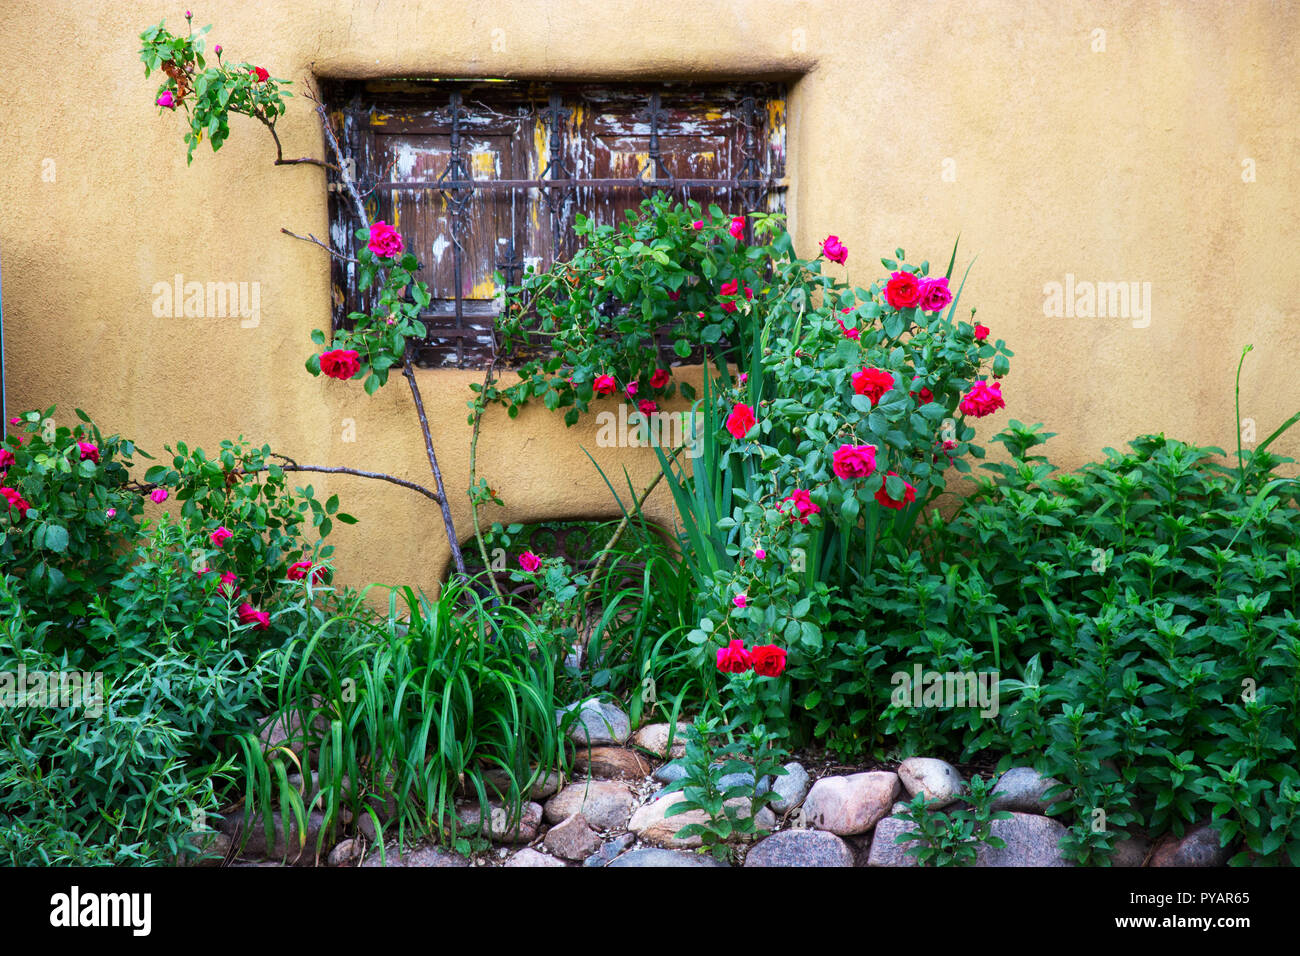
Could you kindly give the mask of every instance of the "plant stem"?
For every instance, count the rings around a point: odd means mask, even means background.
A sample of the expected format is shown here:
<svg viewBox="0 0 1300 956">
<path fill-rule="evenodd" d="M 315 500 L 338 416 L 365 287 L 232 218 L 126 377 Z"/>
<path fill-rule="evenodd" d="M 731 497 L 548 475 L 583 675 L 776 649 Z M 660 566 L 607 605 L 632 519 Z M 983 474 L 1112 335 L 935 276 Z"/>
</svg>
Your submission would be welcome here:
<svg viewBox="0 0 1300 956">
<path fill-rule="evenodd" d="M 403 376 L 407 379 L 416 409 L 430 467 L 434 478 L 445 528 L 454 563 L 457 571 L 462 578 L 468 577 L 450 509 L 446 496 L 442 477 L 434 449 L 421 395 L 417 384 L 411 359 L 412 350 L 408 341 L 403 364 Z"/>
</svg>

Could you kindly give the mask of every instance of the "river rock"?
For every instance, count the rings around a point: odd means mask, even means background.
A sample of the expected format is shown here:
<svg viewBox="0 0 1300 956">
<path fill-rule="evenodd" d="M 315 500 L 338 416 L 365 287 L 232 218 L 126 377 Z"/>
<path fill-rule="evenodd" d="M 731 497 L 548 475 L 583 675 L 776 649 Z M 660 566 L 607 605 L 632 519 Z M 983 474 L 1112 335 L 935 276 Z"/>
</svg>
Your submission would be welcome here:
<svg viewBox="0 0 1300 956">
<path fill-rule="evenodd" d="M 1013 813 L 1010 819 L 994 820 L 991 825 L 991 836 L 1005 840 L 1006 846 L 1001 850 L 984 845 L 979 846 L 975 866 L 980 867 L 1061 867 L 1074 865 L 1064 858 L 1058 843 L 1067 831 L 1060 822 L 1038 814 Z"/>
<path fill-rule="evenodd" d="M 916 841 L 895 842 L 898 836 L 916 832 L 916 825 L 899 817 L 892 815 L 881 820 L 876 826 L 873 833 L 866 865 L 872 867 L 915 867 L 920 865 L 916 857 L 905 852 L 911 847 L 916 845 Z"/>
<path fill-rule="evenodd" d="M 669 731 L 673 729 L 673 725 L 666 723 L 651 724 L 641 728 L 631 737 L 631 744 L 645 750 L 658 757 L 676 759 L 685 755 L 685 733 L 691 725 L 685 722 L 677 722 L 670 750 L 668 742 Z"/>
<path fill-rule="evenodd" d="M 607 865 L 611 867 L 726 867 L 729 865 L 706 855 L 682 852 L 659 848 L 649 847 L 635 850 L 623 854 Z"/>
<path fill-rule="evenodd" d="M 929 809 L 941 809 L 952 803 L 962 791 L 964 783 L 959 772 L 945 761 L 935 758 L 914 757 L 904 760 L 898 769 L 898 779 L 910 797 L 914 797 L 923 791 Z"/>
<path fill-rule="evenodd" d="M 893 772 L 873 771 L 853 775 L 824 777 L 814 782 L 803 804 L 805 817 L 812 827 L 842 836 L 866 832 L 887 814 L 900 790 L 899 776 Z"/>
<path fill-rule="evenodd" d="M 383 861 L 379 849 L 374 850 L 362 863 L 361 867 L 380 867 L 423 868 L 428 867 L 447 868 L 468 867 L 472 865 L 467 858 L 453 852 L 435 847 L 423 847 L 402 852 L 395 848 L 388 848 L 385 852 Z"/>
<path fill-rule="evenodd" d="M 589 780 L 570 784 L 549 800 L 545 806 L 545 818 L 549 823 L 560 823 L 577 813 L 581 812 L 590 826 L 599 829 L 614 829 L 623 827 L 631 815 L 636 802 L 636 795 L 627 784 L 616 781 Z"/>
<path fill-rule="evenodd" d="M 756 843 L 749 851 L 744 864 L 745 867 L 854 867 L 854 854 L 848 845 L 840 838 L 828 832 L 817 830 L 786 830 L 767 837 Z"/>
<path fill-rule="evenodd" d="M 776 814 L 784 814 L 801 805 L 806 797 L 811 786 L 811 777 L 799 762 L 789 762 L 784 765 L 787 774 L 775 776 L 772 785 L 772 790 L 778 796 L 769 805 Z"/>
<path fill-rule="evenodd" d="M 503 866 L 508 868 L 525 867 L 566 867 L 565 863 L 561 860 L 538 851 L 530 847 L 525 847 L 512 855 Z"/>
<path fill-rule="evenodd" d="M 581 748 L 575 755 L 573 764 L 575 777 L 587 776 L 599 779 L 642 779 L 651 774 L 652 768 L 650 762 L 634 750 L 618 747 L 600 746 L 589 749 Z"/>
<path fill-rule="evenodd" d="M 631 735 L 630 720 L 625 712 L 616 704 L 594 698 L 580 703 L 576 703 L 557 711 L 557 725 L 569 712 L 578 709 L 578 716 L 569 727 L 568 736 L 579 745 L 622 745 Z"/>
<path fill-rule="evenodd" d="M 1043 796 L 1047 790 L 1061 784 L 1056 778 L 1044 777 L 1031 767 L 1016 767 L 1010 769 L 1000 777 L 993 790 L 992 810 L 1001 810 L 1045 814 L 1052 802 L 1061 798 L 1062 794 L 1049 801 Z"/>
<path fill-rule="evenodd" d="M 545 836 L 544 845 L 548 852 L 563 859 L 576 861 L 583 860 L 601 848 L 601 839 L 590 827 L 582 813 L 576 813 L 564 821 L 552 827 Z"/>
<path fill-rule="evenodd" d="M 1218 834 L 1207 825 L 1188 831 L 1181 839 L 1169 834 L 1160 840 L 1150 858 L 1149 867 L 1194 867 L 1199 868 L 1225 866 L 1232 855 L 1232 847 L 1221 847 Z"/>
</svg>

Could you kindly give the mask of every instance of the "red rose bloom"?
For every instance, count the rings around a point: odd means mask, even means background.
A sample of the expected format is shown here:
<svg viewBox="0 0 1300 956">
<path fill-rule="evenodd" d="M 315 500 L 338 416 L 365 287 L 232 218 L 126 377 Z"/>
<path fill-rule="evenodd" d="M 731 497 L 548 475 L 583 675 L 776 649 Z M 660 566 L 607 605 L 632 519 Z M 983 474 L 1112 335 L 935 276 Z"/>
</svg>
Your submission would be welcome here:
<svg viewBox="0 0 1300 956">
<path fill-rule="evenodd" d="M 738 240 L 743 239 L 745 228 L 745 217 L 741 216 L 737 216 L 733 218 L 728 230 L 732 236 Z"/>
<path fill-rule="evenodd" d="M 922 294 L 920 279 L 914 274 L 903 272 L 894 272 L 885 289 L 886 298 L 890 305 L 896 309 L 913 308 L 921 302 Z"/>
<path fill-rule="evenodd" d="M 81 460 L 89 460 L 96 464 L 100 463 L 100 455 L 99 451 L 95 445 L 87 442 L 78 441 L 78 446 Z"/>
<path fill-rule="evenodd" d="M 844 480 L 869 476 L 876 468 L 875 458 L 876 448 L 871 444 L 857 445 L 843 444 L 833 453 L 832 470 L 839 477 Z"/>
<path fill-rule="evenodd" d="M 359 356 L 355 350 L 348 350 L 336 349 L 323 353 L 320 357 L 320 364 L 321 370 L 326 376 L 341 380 L 347 380 L 352 378 L 360 368 Z"/>
<path fill-rule="evenodd" d="M 20 518 L 25 518 L 31 506 L 21 495 L 17 490 L 6 487 L 0 487 L 0 497 L 4 498 L 6 502 L 6 510 L 16 510 Z"/>
<path fill-rule="evenodd" d="M 518 563 L 523 570 L 530 573 L 535 572 L 541 567 L 541 559 L 535 554 L 530 551 L 524 553 L 519 556 Z"/>
<path fill-rule="evenodd" d="M 979 341 L 982 341 L 986 339 L 990 333 L 989 327 L 977 324 L 974 329 L 974 338 Z"/>
<path fill-rule="evenodd" d="M 948 286 L 948 277 L 921 280 L 921 310 L 929 312 L 937 312 L 948 306 L 952 301 L 952 296 Z"/>
<path fill-rule="evenodd" d="M 656 411 L 657 411 L 657 405 L 654 401 L 647 399 L 642 399 L 638 404 L 638 408 L 642 415 L 647 417 Z"/>
<path fill-rule="evenodd" d="M 601 396 L 612 394 L 616 388 L 616 384 L 615 380 L 611 375 L 598 375 L 594 380 L 593 384 L 593 388 L 596 395 Z"/>
<path fill-rule="evenodd" d="M 318 567 L 313 570 L 312 565 L 310 561 L 302 561 L 293 563 L 288 570 L 286 575 L 289 580 L 301 580 L 305 578 L 310 571 L 312 582 L 319 584 L 324 579 L 325 571 L 325 567 Z"/>
<path fill-rule="evenodd" d="M 717 649 L 717 669 L 725 673 L 743 673 L 751 669 L 752 665 L 750 653 L 744 648 L 743 641 L 734 638 L 726 647 Z"/>
<path fill-rule="evenodd" d="M 267 630 L 269 626 L 269 613 L 259 611 L 250 604 L 244 602 L 238 609 L 238 618 L 241 624 L 253 624 L 256 630 Z"/>
<path fill-rule="evenodd" d="M 756 425 L 756 421 L 753 410 L 750 406 L 743 404 L 737 404 L 728 416 L 725 426 L 727 430 L 735 439 L 740 440 Z"/>
<path fill-rule="evenodd" d="M 847 258 L 848 251 L 846 246 L 844 246 L 837 236 L 829 235 L 821 244 L 822 251 L 828 260 L 832 261 L 838 264 L 844 264 Z"/>
<path fill-rule="evenodd" d="M 0 475 L 6 474 L 8 469 L 15 463 L 15 455 L 9 450 L 4 448 L 0 448 Z"/>
<path fill-rule="evenodd" d="M 662 389 L 668 385 L 671 377 L 669 371 L 665 369 L 657 369 L 651 377 L 650 382 L 651 389 Z"/>
<path fill-rule="evenodd" d="M 876 406 L 881 398 L 896 385 L 893 374 L 884 370 L 876 368 L 867 368 L 855 373 L 852 377 L 852 382 L 855 393 L 869 397 L 872 407 Z"/>
<path fill-rule="evenodd" d="M 404 243 L 402 237 L 392 226 L 381 220 L 374 223 L 371 228 L 370 235 L 367 245 L 369 250 L 378 257 L 394 258 L 404 252 Z"/>
<path fill-rule="evenodd" d="M 249 70 L 250 74 L 256 75 L 256 82 L 261 83 L 267 81 L 269 77 L 269 73 L 265 68 L 257 67 Z"/>
<path fill-rule="evenodd" d="M 963 414 L 978 418 L 986 416 L 1001 408 L 1005 408 L 1005 402 L 1002 396 L 1000 383 L 995 382 L 991 386 L 981 379 L 973 385 L 970 390 L 961 400 L 959 407 Z"/>
<path fill-rule="evenodd" d="M 802 524 L 808 524 L 807 515 L 819 513 L 820 509 L 811 499 L 808 489 L 797 489 L 780 501 L 790 501 L 794 503 L 798 514 L 791 514 L 792 519 L 797 519 Z"/>
<path fill-rule="evenodd" d="M 722 285 L 719 290 L 721 296 L 728 298 L 722 304 L 722 309 L 727 312 L 735 312 L 737 307 L 735 301 L 732 301 L 730 297 L 738 296 L 740 293 L 740 288 L 738 280 L 732 279 Z M 747 300 L 752 300 L 753 294 L 751 287 L 745 286 L 743 290 L 744 295 Z"/>
<path fill-rule="evenodd" d="M 784 671 L 786 662 L 786 651 L 778 646 L 774 645 L 758 645 L 751 649 L 750 654 L 753 670 L 762 677 L 777 677 Z"/>
<path fill-rule="evenodd" d="M 887 480 L 875 494 L 876 501 L 884 507 L 897 510 L 901 510 L 906 505 L 914 502 L 916 497 L 916 490 L 914 486 L 904 480 L 905 490 L 903 500 L 899 501 L 889 497 L 887 490 Z M 890 476 L 898 477 L 895 472 L 891 471 L 886 474 L 886 479 Z"/>
</svg>

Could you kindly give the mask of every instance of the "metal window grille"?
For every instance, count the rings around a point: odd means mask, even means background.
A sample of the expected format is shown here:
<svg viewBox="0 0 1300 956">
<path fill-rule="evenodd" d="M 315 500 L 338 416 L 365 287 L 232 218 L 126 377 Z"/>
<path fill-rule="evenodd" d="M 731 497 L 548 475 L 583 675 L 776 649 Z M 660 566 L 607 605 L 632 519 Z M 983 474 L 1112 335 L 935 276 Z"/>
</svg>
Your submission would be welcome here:
<svg viewBox="0 0 1300 956">
<path fill-rule="evenodd" d="M 616 223 L 650 194 L 661 190 L 678 199 L 717 203 L 730 212 L 782 209 L 785 189 L 785 92 L 778 84 L 677 84 L 592 86 L 491 81 L 372 81 L 328 86 L 327 101 L 372 217 L 395 224 L 421 263 L 417 276 L 428 284 L 434 299 L 421 317 L 431 334 L 416 350 L 416 363 L 424 367 L 483 368 L 493 360 L 493 328 L 502 303 L 494 272 L 514 285 L 528 266 L 540 271 L 574 252 L 573 218 L 580 213 L 600 223 Z M 357 292 L 353 265 L 334 262 L 334 327 L 346 325 L 348 312 L 366 310 L 366 298 Z M 330 192 L 332 244 L 349 256 L 356 256 L 355 218 L 336 190 Z"/>
</svg>

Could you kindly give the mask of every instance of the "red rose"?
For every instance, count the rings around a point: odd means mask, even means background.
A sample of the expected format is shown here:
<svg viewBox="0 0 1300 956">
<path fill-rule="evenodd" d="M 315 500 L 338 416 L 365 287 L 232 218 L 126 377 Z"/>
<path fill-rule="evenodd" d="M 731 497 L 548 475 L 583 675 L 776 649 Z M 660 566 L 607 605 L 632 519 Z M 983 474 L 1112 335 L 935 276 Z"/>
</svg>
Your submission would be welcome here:
<svg viewBox="0 0 1300 956">
<path fill-rule="evenodd" d="M 745 230 L 745 216 L 735 216 L 731 223 L 729 229 L 730 234 L 738 240 L 743 239 Z"/>
<path fill-rule="evenodd" d="M 286 575 L 289 580 L 303 580 L 310 571 L 312 582 L 318 584 L 323 581 L 325 575 L 326 567 L 318 567 L 313 570 L 312 565 L 310 561 L 300 561 L 291 565 Z"/>
<path fill-rule="evenodd" d="M 5 448 L 0 448 L 0 475 L 6 474 L 8 469 L 15 463 L 15 456 L 11 451 Z"/>
<path fill-rule="evenodd" d="M 614 378 L 609 375 L 599 375 L 594 379 L 593 388 L 596 395 L 601 396 L 612 394 L 616 388 L 616 383 Z"/>
<path fill-rule="evenodd" d="M 740 440 L 756 425 L 756 421 L 753 410 L 750 406 L 743 404 L 737 404 L 728 416 L 725 426 L 727 430 L 735 439 Z"/>
<path fill-rule="evenodd" d="M 1000 384 L 995 382 L 991 386 L 981 379 L 975 383 L 967 394 L 961 399 L 960 408 L 963 414 L 978 418 L 986 416 L 1005 406 Z"/>
<path fill-rule="evenodd" d="M 638 404 L 638 408 L 642 415 L 648 417 L 657 410 L 657 405 L 654 401 L 647 399 L 642 399 Z"/>
<path fill-rule="evenodd" d="M 372 253 L 379 257 L 393 258 L 401 254 L 404 249 L 404 243 L 402 237 L 392 226 L 381 220 L 374 223 L 371 228 L 367 246 Z"/>
<path fill-rule="evenodd" d="M 81 460 L 89 460 L 96 464 L 100 463 L 100 455 L 99 451 L 95 445 L 87 442 L 78 441 L 78 446 Z"/>
<path fill-rule="evenodd" d="M 885 289 L 886 297 L 890 305 L 896 309 L 910 308 L 919 304 L 922 298 L 921 283 L 918 277 L 912 273 L 902 272 L 894 272 Z"/>
<path fill-rule="evenodd" d="M 669 371 L 665 369 L 658 369 L 652 375 L 650 381 L 651 388 L 656 389 L 662 389 L 668 385 L 671 377 Z"/>
<path fill-rule="evenodd" d="M 899 501 L 890 497 L 887 491 L 887 480 L 875 494 L 876 501 L 884 507 L 899 510 L 916 500 L 916 490 L 914 486 L 904 480 L 905 490 L 903 500 Z M 898 477 L 895 472 L 891 471 L 886 474 L 886 479 L 890 476 Z"/>
<path fill-rule="evenodd" d="M 269 77 L 269 72 L 263 68 L 257 67 L 249 70 L 250 74 L 256 75 L 256 82 L 261 83 L 266 81 Z"/>
<path fill-rule="evenodd" d="M 948 286 L 947 276 L 933 279 L 924 279 L 921 284 L 921 310 L 929 312 L 937 312 L 948 306 L 952 301 L 952 296 Z"/>
<path fill-rule="evenodd" d="M 6 510 L 16 510 L 20 518 L 25 518 L 31 506 L 21 495 L 17 490 L 6 487 L 0 487 L 0 496 L 6 500 Z"/>
<path fill-rule="evenodd" d="M 762 677 L 777 677 L 784 671 L 786 662 L 786 651 L 778 646 L 774 645 L 758 645 L 751 649 L 750 654 L 753 670 Z"/>
<path fill-rule="evenodd" d="M 535 572 L 541 567 L 541 559 L 535 554 L 530 551 L 519 556 L 518 561 L 523 570 L 530 573 Z"/>
<path fill-rule="evenodd" d="M 269 626 L 269 613 L 259 611 L 250 604 L 244 602 L 238 609 L 238 617 L 241 624 L 253 624 L 256 630 L 267 630 Z"/>
<path fill-rule="evenodd" d="M 215 548 L 222 548 L 225 542 L 234 536 L 225 526 L 220 526 L 209 535 L 210 541 Z"/>
<path fill-rule="evenodd" d="M 321 370 L 326 376 L 341 380 L 347 380 L 353 377 L 360 368 L 359 356 L 355 350 L 348 350 L 336 349 L 323 353 L 320 357 L 320 364 Z"/>
<path fill-rule="evenodd" d="M 680 298 L 680 292 L 672 290 L 667 291 L 667 295 L 670 301 L 678 301 Z"/>
<path fill-rule="evenodd" d="M 819 513 L 821 508 L 811 501 L 810 492 L 806 489 L 797 489 L 781 500 L 782 502 L 789 501 L 793 502 L 797 510 L 797 514 L 790 516 L 799 520 L 801 524 L 808 524 L 807 515 Z"/>
<path fill-rule="evenodd" d="M 736 312 L 736 304 L 730 297 L 738 296 L 740 292 L 740 286 L 738 280 L 732 279 L 722 285 L 719 290 L 721 296 L 726 297 L 726 301 L 722 302 L 722 309 L 727 312 Z M 743 290 L 745 298 L 749 300 L 753 299 L 753 293 L 751 287 L 745 286 Z"/>
<path fill-rule="evenodd" d="M 876 468 L 875 455 L 876 447 L 870 444 L 858 445 L 843 444 L 833 454 L 832 470 L 839 477 L 844 480 L 869 476 Z"/>
<path fill-rule="evenodd" d="M 931 390 L 924 385 L 918 392 L 914 391 L 909 393 L 910 397 L 918 401 L 918 404 L 928 404 L 934 402 L 934 396 Z M 920 379 L 914 379 L 914 383 Z"/>
<path fill-rule="evenodd" d="M 717 649 L 717 669 L 725 673 L 743 673 L 751 669 L 752 665 L 750 654 L 744 647 L 743 641 L 734 638 L 726 647 Z"/>
<path fill-rule="evenodd" d="M 887 392 L 895 387 L 895 380 L 893 374 L 884 370 L 876 368 L 867 368 L 855 373 L 852 377 L 852 382 L 855 393 L 869 397 L 872 407 L 876 406 L 880 400 Z"/>
<path fill-rule="evenodd" d="M 977 324 L 974 329 L 974 338 L 979 341 L 982 341 L 986 339 L 990 333 L 989 327 Z"/>
<path fill-rule="evenodd" d="M 827 259 L 838 264 L 844 264 L 846 260 L 848 252 L 847 247 L 841 242 L 837 236 L 830 235 L 822 242 L 821 246 L 823 253 Z"/>
</svg>

